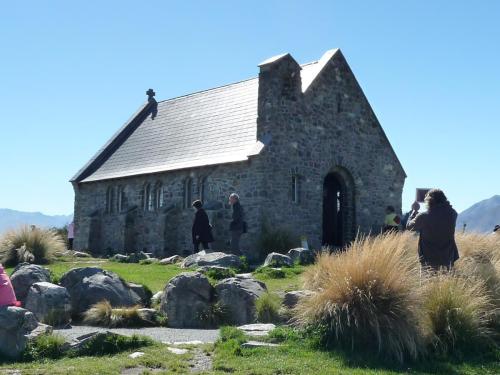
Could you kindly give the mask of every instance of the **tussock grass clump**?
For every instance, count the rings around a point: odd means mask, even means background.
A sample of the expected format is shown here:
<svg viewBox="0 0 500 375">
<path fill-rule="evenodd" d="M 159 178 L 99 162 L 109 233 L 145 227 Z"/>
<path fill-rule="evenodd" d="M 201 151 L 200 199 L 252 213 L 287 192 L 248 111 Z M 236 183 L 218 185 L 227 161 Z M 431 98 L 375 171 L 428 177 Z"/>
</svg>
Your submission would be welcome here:
<svg viewBox="0 0 500 375">
<path fill-rule="evenodd" d="M 84 314 L 84 321 L 86 324 L 111 328 L 116 327 L 137 327 L 153 325 L 155 323 L 143 319 L 139 312 L 140 306 L 116 308 L 113 308 L 108 301 L 104 300 L 91 306 Z"/>
<path fill-rule="evenodd" d="M 66 245 L 62 237 L 52 230 L 47 230 L 38 228 L 32 229 L 27 226 L 23 226 L 17 229 L 8 231 L 0 237 L 0 260 L 5 266 L 10 267 L 16 266 L 18 263 L 25 262 L 40 264 L 47 264 L 56 252 L 62 252 L 66 250 Z"/>
<path fill-rule="evenodd" d="M 257 299 L 255 303 L 256 311 L 256 318 L 258 322 L 265 323 L 275 323 L 280 322 L 281 318 L 279 313 L 281 302 L 278 296 L 267 293 L 265 293 Z"/>
<path fill-rule="evenodd" d="M 493 342 L 495 333 L 489 327 L 495 313 L 495 309 L 484 283 L 476 278 L 466 278 L 446 273 L 442 273 L 429 278 L 424 286 L 424 310 L 426 314 L 424 321 L 431 335 L 430 340 L 438 354 L 444 355 L 462 353 L 485 347 Z"/>
<path fill-rule="evenodd" d="M 134 334 L 131 337 L 107 333 L 109 334 L 104 334 L 98 335 L 83 344 L 81 348 L 73 355 L 84 356 L 97 356 L 108 355 L 117 353 L 128 350 L 135 349 L 146 346 L 150 346 L 154 344 L 154 342 L 151 338 Z"/>
<path fill-rule="evenodd" d="M 330 254 L 325 252 L 319 256 L 315 265 L 304 272 L 305 287 L 315 292 L 312 296 L 301 300 L 295 310 L 296 322 L 319 335 L 321 345 L 328 347 L 339 346 L 353 351 L 364 350 L 373 351 L 402 362 L 405 357 L 416 358 L 424 347 L 417 314 L 420 310 L 421 300 L 419 293 L 419 268 L 417 256 L 408 254 L 408 244 L 412 244 L 411 234 L 386 234 L 381 236 L 358 238 L 346 252 Z"/>
<path fill-rule="evenodd" d="M 53 334 L 42 334 L 34 340 L 29 341 L 21 356 L 21 360 L 27 362 L 51 359 L 57 359 L 64 356 L 66 349 L 66 343 L 64 337 Z"/>
</svg>

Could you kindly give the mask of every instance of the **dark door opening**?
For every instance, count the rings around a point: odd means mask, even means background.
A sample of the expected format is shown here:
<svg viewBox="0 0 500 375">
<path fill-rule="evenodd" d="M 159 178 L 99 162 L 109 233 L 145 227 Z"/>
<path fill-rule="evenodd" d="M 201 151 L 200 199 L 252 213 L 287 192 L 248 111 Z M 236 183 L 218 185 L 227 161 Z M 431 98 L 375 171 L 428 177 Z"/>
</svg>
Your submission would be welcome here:
<svg viewBox="0 0 500 375">
<path fill-rule="evenodd" d="M 345 194 L 343 186 L 339 177 L 335 173 L 330 173 L 324 178 L 323 193 L 323 235 L 322 242 L 323 246 L 340 247 L 345 244 L 344 233 L 344 206 Z"/>
</svg>

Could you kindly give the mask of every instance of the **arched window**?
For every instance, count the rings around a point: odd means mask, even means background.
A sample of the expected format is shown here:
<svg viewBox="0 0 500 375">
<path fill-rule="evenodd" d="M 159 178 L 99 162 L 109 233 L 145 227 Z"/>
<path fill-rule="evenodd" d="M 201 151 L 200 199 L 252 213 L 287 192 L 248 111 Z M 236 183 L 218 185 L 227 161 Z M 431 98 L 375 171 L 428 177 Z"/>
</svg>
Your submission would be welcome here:
<svg viewBox="0 0 500 375">
<path fill-rule="evenodd" d="M 191 179 L 190 177 L 186 179 L 184 183 L 184 208 L 190 208 L 192 203 L 192 177 Z"/>
<path fill-rule="evenodd" d="M 154 207 L 153 196 L 153 192 L 151 188 L 151 184 L 147 183 L 144 187 L 143 194 L 143 209 L 146 211 L 152 211 Z"/>
<path fill-rule="evenodd" d="M 337 113 L 341 113 L 343 109 L 342 102 L 342 96 L 339 92 L 336 96 L 337 106 Z"/>
<path fill-rule="evenodd" d="M 156 205 L 156 209 L 159 209 L 164 206 L 164 188 L 162 184 L 161 183 L 157 183 L 156 188 L 156 197 L 155 201 Z"/>
<path fill-rule="evenodd" d="M 292 195 L 291 193 L 292 202 L 298 204 L 299 202 L 299 195 L 300 197 L 299 190 L 299 177 L 297 174 L 293 174 L 292 176 L 291 183 L 291 189 Z"/>
<path fill-rule="evenodd" d="M 203 203 L 206 201 L 207 187 L 207 177 L 202 177 L 199 182 L 199 191 L 200 199 Z"/>
<path fill-rule="evenodd" d="M 114 194 L 114 187 L 108 187 L 106 193 L 106 211 L 107 213 L 111 213 L 113 212 Z"/>
<path fill-rule="evenodd" d="M 125 193 L 124 188 L 123 186 L 119 186 L 117 189 L 117 212 L 121 213 L 122 212 L 125 210 Z"/>
</svg>

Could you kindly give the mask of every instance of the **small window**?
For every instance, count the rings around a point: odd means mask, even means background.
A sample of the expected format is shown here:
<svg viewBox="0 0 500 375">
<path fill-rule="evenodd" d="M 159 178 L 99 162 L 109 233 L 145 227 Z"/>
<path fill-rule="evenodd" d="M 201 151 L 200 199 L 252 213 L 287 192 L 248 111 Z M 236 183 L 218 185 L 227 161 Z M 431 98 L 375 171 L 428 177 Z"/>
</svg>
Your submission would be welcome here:
<svg viewBox="0 0 500 375">
<path fill-rule="evenodd" d="M 297 175 L 292 175 L 292 202 L 298 204 L 299 202 L 299 176 Z"/>
<path fill-rule="evenodd" d="M 162 184 L 157 184 L 156 189 L 156 208 L 159 209 L 164 206 L 164 188 Z"/>
<path fill-rule="evenodd" d="M 124 188 L 121 186 L 117 188 L 117 212 L 123 212 L 125 208 L 125 195 Z"/>
<path fill-rule="evenodd" d="M 187 178 L 185 181 L 184 186 L 184 208 L 190 208 L 192 203 L 192 180 L 191 178 Z"/>
<path fill-rule="evenodd" d="M 111 213 L 113 212 L 114 194 L 114 188 L 112 187 L 108 187 L 106 194 L 106 211 L 107 213 Z"/>
<path fill-rule="evenodd" d="M 143 195 L 143 207 L 144 211 L 152 211 L 154 206 L 153 197 L 153 192 L 151 188 L 151 185 L 149 183 L 144 186 Z"/>
<path fill-rule="evenodd" d="M 342 96 L 339 92 L 337 95 L 336 102 L 337 100 L 337 113 L 341 113 L 343 109 L 342 106 Z"/>
<path fill-rule="evenodd" d="M 203 202 L 205 202 L 206 198 L 207 186 L 207 179 L 208 178 L 204 177 L 200 179 L 200 200 Z"/>
</svg>

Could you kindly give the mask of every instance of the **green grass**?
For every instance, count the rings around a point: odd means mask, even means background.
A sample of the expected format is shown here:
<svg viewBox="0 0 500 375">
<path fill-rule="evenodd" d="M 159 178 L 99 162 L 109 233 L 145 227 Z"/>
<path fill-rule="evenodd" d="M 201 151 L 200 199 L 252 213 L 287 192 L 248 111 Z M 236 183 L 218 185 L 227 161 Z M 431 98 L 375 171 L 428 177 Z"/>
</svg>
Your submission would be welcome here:
<svg viewBox="0 0 500 375">
<path fill-rule="evenodd" d="M 175 265 L 168 265 L 150 264 L 144 265 L 133 263 L 119 263 L 90 258 L 78 260 L 71 258 L 67 258 L 44 266 L 51 270 L 52 274 L 56 279 L 60 279 L 63 274 L 73 268 L 82 267 L 97 267 L 114 272 L 126 281 L 144 285 L 148 287 L 154 293 L 163 289 L 169 280 L 180 273 L 186 271 Z M 10 274 L 13 269 L 11 268 L 6 270 Z"/>
<path fill-rule="evenodd" d="M 300 266 L 296 266 L 289 268 L 283 268 L 279 273 L 266 270 L 266 267 L 258 268 L 254 274 L 255 278 L 265 283 L 268 289 L 269 293 L 273 294 L 301 289 L 301 285 L 300 276 L 308 267 Z M 285 278 L 281 277 L 284 272 Z"/>
</svg>

